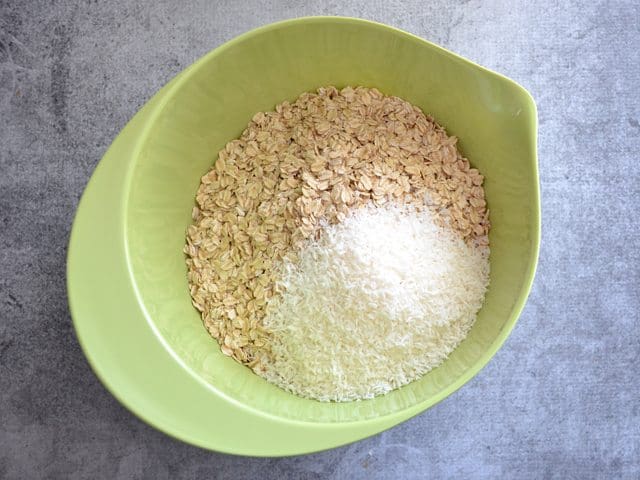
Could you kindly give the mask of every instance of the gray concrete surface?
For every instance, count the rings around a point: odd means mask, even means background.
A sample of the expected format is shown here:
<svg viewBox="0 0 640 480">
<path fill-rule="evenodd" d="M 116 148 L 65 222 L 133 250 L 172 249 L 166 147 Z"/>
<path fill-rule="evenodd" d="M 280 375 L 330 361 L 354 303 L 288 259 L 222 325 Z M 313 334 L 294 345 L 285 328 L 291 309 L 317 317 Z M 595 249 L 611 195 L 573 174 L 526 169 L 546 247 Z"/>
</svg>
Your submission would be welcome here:
<svg viewBox="0 0 640 480">
<path fill-rule="evenodd" d="M 0 0 L 0 479 L 62 478 L 399 479 L 428 478 L 640 478 L 640 223 L 637 216 L 640 205 L 640 5 L 636 0 L 580 2 L 378 0 L 345 2 L 249 1 L 32 2 Z M 280 19 L 311 14 L 341 14 L 377 20 L 408 30 L 516 79 L 531 91 L 539 106 L 539 148 L 543 214 L 543 239 L 538 274 L 530 300 L 512 336 L 486 369 L 454 396 L 407 423 L 375 437 L 335 450 L 302 457 L 279 459 L 240 458 L 211 453 L 174 441 L 135 418 L 107 393 L 89 369 L 74 336 L 65 297 L 65 255 L 70 226 L 78 199 L 94 167 L 118 131 L 159 87 L 208 50 L 253 27 Z"/>
</svg>

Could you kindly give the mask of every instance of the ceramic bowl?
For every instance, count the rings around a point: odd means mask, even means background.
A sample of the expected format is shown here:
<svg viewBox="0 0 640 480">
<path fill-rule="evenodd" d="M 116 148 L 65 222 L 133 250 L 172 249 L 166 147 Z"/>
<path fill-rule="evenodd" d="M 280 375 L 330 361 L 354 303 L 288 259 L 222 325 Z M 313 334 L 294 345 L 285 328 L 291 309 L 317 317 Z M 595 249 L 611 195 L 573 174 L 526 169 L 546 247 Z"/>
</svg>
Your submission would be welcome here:
<svg viewBox="0 0 640 480">
<path fill-rule="evenodd" d="M 68 256 L 68 290 L 70 307 L 77 335 L 91 366 L 108 389 L 136 415 L 170 435 L 199 446 L 228 453 L 267 456 L 299 454 L 331 448 L 375 434 L 426 410 L 462 386 L 488 362 L 509 335 L 525 302 L 533 280 L 540 236 L 540 213 L 536 150 L 536 106 L 530 95 L 518 84 L 415 36 L 381 24 L 349 18 L 317 17 L 285 21 L 253 30 L 208 53 L 161 89 L 135 116 L 115 140 L 94 173 L 81 200 L 72 231 Z M 190 300 L 182 247 L 200 177 L 211 167 L 220 148 L 239 135 L 256 112 L 273 109 L 276 104 L 325 85 L 376 87 L 386 94 L 396 95 L 422 108 L 458 138 L 461 150 L 486 177 L 485 187 L 491 222 L 491 284 L 483 307 L 467 339 L 441 365 L 417 381 L 373 400 L 344 403 L 323 403 L 294 396 L 275 387 L 223 354 L 208 334 Z"/>
</svg>

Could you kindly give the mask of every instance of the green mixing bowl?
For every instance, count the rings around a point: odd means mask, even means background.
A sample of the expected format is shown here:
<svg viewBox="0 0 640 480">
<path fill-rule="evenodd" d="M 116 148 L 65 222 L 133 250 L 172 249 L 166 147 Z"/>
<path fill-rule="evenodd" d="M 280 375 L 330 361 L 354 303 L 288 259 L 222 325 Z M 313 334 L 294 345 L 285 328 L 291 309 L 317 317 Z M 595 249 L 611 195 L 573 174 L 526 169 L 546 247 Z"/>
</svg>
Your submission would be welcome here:
<svg viewBox="0 0 640 480">
<path fill-rule="evenodd" d="M 372 22 L 348 18 L 318 17 L 285 21 L 251 31 L 212 51 L 170 82 L 143 107 L 118 136 L 95 171 L 80 202 L 70 240 L 68 260 L 69 302 L 78 338 L 91 365 L 104 384 L 131 411 L 159 429 L 189 443 L 223 452 L 262 456 L 291 455 L 327 449 L 370 436 L 418 414 L 454 392 L 482 368 L 506 339 L 523 307 L 533 279 L 539 247 L 540 213 L 536 150 L 536 107 L 529 93 L 514 82 L 410 34 Z M 486 195 L 491 212 L 491 283 L 484 305 L 469 336 L 442 365 L 415 382 L 374 400 L 345 403 L 324 403 L 296 397 L 279 389 L 224 355 L 206 331 L 190 300 L 182 248 L 199 179 L 215 161 L 218 150 L 241 133 L 255 112 L 273 109 L 274 105 L 325 85 L 376 87 L 419 106 L 459 138 L 462 151 L 486 177 Z"/>
</svg>

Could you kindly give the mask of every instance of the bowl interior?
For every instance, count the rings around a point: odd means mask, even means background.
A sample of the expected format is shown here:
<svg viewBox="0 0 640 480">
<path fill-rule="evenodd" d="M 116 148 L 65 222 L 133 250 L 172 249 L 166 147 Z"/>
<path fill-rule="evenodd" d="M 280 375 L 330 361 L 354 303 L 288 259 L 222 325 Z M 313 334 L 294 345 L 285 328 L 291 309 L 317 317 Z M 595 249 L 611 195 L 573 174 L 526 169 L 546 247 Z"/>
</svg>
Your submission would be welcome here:
<svg viewBox="0 0 640 480">
<path fill-rule="evenodd" d="M 207 55 L 177 83 L 147 129 L 131 170 L 126 211 L 126 240 L 131 272 L 147 317 L 174 356 L 190 372 L 217 392 L 266 414 L 311 422 L 335 422 L 356 421 L 388 414 L 434 398 L 492 351 L 502 331 L 511 328 L 525 299 L 535 264 L 539 223 L 535 145 L 535 107 L 526 91 L 511 81 L 405 33 L 370 22 L 320 19 L 303 23 L 278 24 L 241 37 Z M 435 117 L 450 133 L 458 136 L 461 150 L 486 177 L 485 189 L 491 214 L 491 283 L 484 305 L 469 336 L 442 365 L 410 385 L 372 400 L 339 404 L 302 399 L 276 388 L 224 355 L 205 330 L 199 316 L 191 304 L 186 281 L 186 269 L 182 247 L 200 177 L 213 165 L 219 151 L 229 140 L 238 137 L 256 111 L 271 110 L 278 103 L 325 85 L 359 85 L 376 87 L 385 93 L 402 97 Z"/>
</svg>

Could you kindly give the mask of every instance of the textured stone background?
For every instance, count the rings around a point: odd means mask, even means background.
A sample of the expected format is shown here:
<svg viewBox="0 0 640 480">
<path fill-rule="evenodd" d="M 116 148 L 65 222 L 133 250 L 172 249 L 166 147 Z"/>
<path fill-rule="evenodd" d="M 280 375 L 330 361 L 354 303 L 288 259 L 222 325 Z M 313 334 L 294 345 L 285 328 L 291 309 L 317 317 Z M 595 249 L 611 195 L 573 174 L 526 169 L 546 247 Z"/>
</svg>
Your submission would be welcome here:
<svg viewBox="0 0 640 480">
<path fill-rule="evenodd" d="M 635 0 L 581 2 L 380 0 L 347 2 L 245 1 L 36 2 L 0 0 L 0 478 L 148 478 L 401 479 L 424 478 L 640 478 L 640 239 L 638 213 L 640 205 L 640 4 Z M 74 337 L 66 304 L 64 277 L 66 246 L 74 210 L 89 176 L 117 132 L 159 87 L 208 50 L 254 27 L 285 18 L 316 14 L 340 14 L 377 20 L 408 30 L 513 78 L 529 89 L 539 104 L 539 148 L 543 214 L 543 240 L 537 277 L 530 300 L 513 334 L 486 369 L 454 396 L 414 419 L 381 435 L 346 447 L 314 455 L 281 459 L 250 459 L 215 454 L 174 441 L 133 417 L 108 394 L 91 372 Z"/>
</svg>

